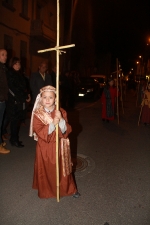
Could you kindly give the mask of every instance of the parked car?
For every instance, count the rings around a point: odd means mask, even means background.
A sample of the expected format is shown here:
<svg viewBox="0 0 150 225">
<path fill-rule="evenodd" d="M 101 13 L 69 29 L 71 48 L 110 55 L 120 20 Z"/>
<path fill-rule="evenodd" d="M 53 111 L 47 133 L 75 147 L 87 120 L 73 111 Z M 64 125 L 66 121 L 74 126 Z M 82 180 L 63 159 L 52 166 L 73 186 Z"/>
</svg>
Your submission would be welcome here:
<svg viewBox="0 0 150 225">
<path fill-rule="evenodd" d="M 100 97 L 100 88 L 98 80 L 91 77 L 83 77 L 85 78 L 80 78 L 80 84 L 78 90 L 78 97 L 81 98 L 91 98 L 95 100 L 99 97 Z"/>
<path fill-rule="evenodd" d="M 92 77 L 97 80 L 98 80 L 100 87 L 100 93 L 102 93 L 103 89 L 106 84 L 106 75 L 98 75 L 94 74 L 96 75 L 91 75 L 91 77 Z"/>
</svg>

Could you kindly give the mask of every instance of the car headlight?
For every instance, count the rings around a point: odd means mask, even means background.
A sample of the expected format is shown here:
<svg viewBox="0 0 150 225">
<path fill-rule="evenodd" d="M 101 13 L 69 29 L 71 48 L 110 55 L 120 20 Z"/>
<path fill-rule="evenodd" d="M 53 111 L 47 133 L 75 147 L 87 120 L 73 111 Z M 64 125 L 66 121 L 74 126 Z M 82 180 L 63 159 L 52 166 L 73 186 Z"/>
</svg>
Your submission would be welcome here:
<svg viewBox="0 0 150 225">
<path fill-rule="evenodd" d="M 78 96 L 80 96 L 84 97 L 85 95 L 86 94 L 79 93 Z"/>
<path fill-rule="evenodd" d="M 93 92 L 93 88 L 89 88 L 91 89 L 87 89 L 87 92 Z"/>
</svg>

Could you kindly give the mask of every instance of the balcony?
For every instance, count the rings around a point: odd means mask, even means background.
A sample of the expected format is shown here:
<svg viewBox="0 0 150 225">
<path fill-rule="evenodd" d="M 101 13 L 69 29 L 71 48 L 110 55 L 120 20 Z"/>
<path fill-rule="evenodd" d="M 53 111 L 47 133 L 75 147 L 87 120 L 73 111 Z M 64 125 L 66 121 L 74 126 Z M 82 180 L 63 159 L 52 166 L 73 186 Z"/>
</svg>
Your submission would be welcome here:
<svg viewBox="0 0 150 225">
<path fill-rule="evenodd" d="M 55 42 L 56 38 L 56 31 L 55 31 L 45 24 L 44 24 L 42 20 L 33 20 L 31 23 L 31 36 L 33 36 L 37 38 L 41 39 L 41 40 L 46 38 L 48 40 L 52 40 L 50 41 Z"/>
</svg>

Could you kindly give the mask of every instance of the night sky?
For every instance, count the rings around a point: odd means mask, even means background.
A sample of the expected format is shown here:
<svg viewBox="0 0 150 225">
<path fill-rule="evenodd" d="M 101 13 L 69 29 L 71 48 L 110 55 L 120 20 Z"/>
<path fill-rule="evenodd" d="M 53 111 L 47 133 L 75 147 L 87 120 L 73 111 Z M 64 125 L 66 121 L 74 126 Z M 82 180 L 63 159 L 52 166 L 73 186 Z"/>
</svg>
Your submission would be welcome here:
<svg viewBox="0 0 150 225">
<path fill-rule="evenodd" d="M 146 51 L 147 45 L 148 36 L 150 36 L 150 1 L 148 0 L 137 1 L 133 0 L 129 1 L 130 0 L 92 0 L 94 21 L 94 39 L 97 49 L 97 53 L 102 52 L 111 52 L 113 59 L 118 58 L 121 62 L 124 70 L 128 70 L 134 63 L 138 56 L 142 54 Z"/>
<path fill-rule="evenodd" d="M 71 41 L 76 44 L 76 50 L 79 43 L 82 49 L 82 45 L 84 46 L 83 51 L 87 55 L 86 49 L 89 48 L 89 44 L 93 40 L 94 45 L 91 44 L 91 49 L 95 47 L 97 58 L 100 54 L 111 53 L 112 61 L 115 64 L 117 57 L 122 65 L 122 69 L 126 72 L 135 66 L 137 60 L 139 55 L 150 55 L 150 45 L 147 47 L 148 38 L 150 38 L 150 0 L 143 0 L 139 1 L 135 0 L 74 0 L 73 16 L 72 37 Z M 69 8 L 67 12 L 71 11 Z M 79 58 L 80 54 L 77 54 Z"/>
</svg>

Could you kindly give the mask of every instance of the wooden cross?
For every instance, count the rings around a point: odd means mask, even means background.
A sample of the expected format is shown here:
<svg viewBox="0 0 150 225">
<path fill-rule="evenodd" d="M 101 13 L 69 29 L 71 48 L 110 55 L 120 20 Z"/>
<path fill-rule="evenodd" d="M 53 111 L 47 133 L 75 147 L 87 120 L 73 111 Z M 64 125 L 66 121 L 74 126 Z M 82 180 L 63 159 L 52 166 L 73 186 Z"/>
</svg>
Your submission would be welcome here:
<svg viewBox="0 0 150 225">
<path fill-rule="evenodd" d="M 61 49 L 65 49 L 68 48 L 73 47 L 76 45 L 74 44 L 62 46 L 59 46 L 59 17 L 60 13 L 59 0 L 57 0 L 57 42 L 56 47 L 53 48 L 49 48 L 44 50 L 39 50 L 38 53 L 42 53 L 44 52 L 51 51 L 55 50 L 56 52 L 56 84 L 56 109 L 59 110 L 59 55 L 65 51 L 61 51 Z M 56 182 L 57 202 L 59 202 L 59 197 L 60 199 L 59 192 L 59 143 L 58 128 L 58 124 L 56 127 Z"/>
</svg>

